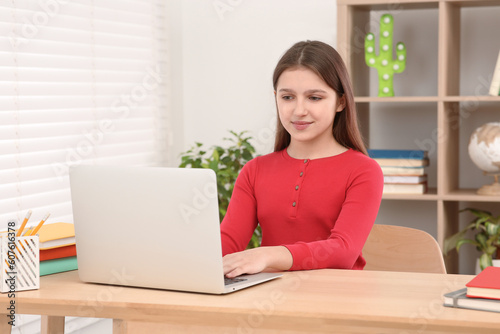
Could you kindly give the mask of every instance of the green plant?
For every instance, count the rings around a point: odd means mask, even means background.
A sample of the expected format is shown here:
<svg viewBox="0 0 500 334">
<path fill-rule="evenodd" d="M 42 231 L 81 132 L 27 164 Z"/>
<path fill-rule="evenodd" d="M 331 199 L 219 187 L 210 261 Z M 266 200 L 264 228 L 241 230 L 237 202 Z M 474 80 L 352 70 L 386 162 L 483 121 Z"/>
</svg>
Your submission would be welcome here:
<svg viewBox="0 0 500 334">
<path fill-rule="evenodd" d="M 404 71 L 406 64 L 406 49 L 404 43 L 398 42 L 396 46 L 396 54 L 397 58 L 393 60 L 393 16 L 389 14 L 384 14 L 381 18 L 380 25 L 379 52 L 376 56 L 375 49 L 375 35 L 372 33 L 368 33 L 365 38 L 365 61 L 368 66 L 376 68 L 378 73 L 379 85 L 378 96 L 383 97 L 394 96 L 393 81 L 393 77 L 395 73 L 400 73 Z"/>
<path fill-rule="evenodd" d="M 181 153 L 181 162 L 179 167 L 203 168 L 210 168 L 216 173 L 217 179 L 219 210 L 220 222 L 223 219 L 226 213 L 233 190 L 236 179 L 242 167 L 255 156 L 255 149 L 250 142 L 251 137 L 245 136 L 246 131 L 238 133 L 233 131 L 229 131 L 232 136 L 228 138 L 222 138 L 229 143 L 229 147 L 215 146 L 205 149 L 202 143 L 196 142 L 195 145 L 185 152 Z M 259 226 L 255 231 L 247 248 L 253 248 L 259 246 L 261 237 L 261 231 Z"/>
<path fill-rule="evenodd" d="M 455 247 L 458 252 L 462 245 L 467 244 L 475 245 L 478 251 L 482 252 L 479 261 L 481 269 L 492 266 L 492 260 L 495 255 L 498 257 L 498 253 L 500 248 L 500 215 L 496 217 L 487 211 L 471 208 L 467 208 L 460 211 L 461 212 L 467 211 L 471 213 L 475 216 L 474 220 L 462 230 L 446 239 L 444 243 L 443 251 L 445 255 Z M 465 236 L 469 230 L 475 232 L 474 239 L 470 239 Z"/>
</svg>

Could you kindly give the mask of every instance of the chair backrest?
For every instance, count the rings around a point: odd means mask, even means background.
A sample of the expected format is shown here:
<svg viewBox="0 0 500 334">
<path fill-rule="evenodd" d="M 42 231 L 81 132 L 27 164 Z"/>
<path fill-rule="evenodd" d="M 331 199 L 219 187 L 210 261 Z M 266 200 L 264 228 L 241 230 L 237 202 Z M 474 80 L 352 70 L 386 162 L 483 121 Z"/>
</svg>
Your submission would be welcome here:
<svg viewBox="0 0 500 334">
<path fill-rule="evenodd" d="M 420 230 L 407 227 L 375 224 L 365 244 L 362 254 L 366 261 L 365 270 L 391 271 L 410 272 L 441 273 L 446 273 L 446 269 L 441 250 L 436 240 L 428 233 Z"/>
</svg>

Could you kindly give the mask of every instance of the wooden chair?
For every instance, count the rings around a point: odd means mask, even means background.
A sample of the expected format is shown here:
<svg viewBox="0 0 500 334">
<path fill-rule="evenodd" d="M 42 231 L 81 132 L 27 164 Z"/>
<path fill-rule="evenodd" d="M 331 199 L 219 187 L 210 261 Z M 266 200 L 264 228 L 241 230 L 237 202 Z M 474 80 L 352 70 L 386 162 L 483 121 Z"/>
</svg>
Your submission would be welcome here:
<svg viewBox="0 0 500 334">
<path fill-rule="evenodd" d="M 412 272 L 437 273 L 446 273 L 446 269 L 443 258 L 442 252 L 436 240 L 428 233 L 420 230 L 406 227 L 375 224 L 366 242 L 362 252 L 363 256 L 367 262 L 365 270 L 389 271 Z"/>
</svg>

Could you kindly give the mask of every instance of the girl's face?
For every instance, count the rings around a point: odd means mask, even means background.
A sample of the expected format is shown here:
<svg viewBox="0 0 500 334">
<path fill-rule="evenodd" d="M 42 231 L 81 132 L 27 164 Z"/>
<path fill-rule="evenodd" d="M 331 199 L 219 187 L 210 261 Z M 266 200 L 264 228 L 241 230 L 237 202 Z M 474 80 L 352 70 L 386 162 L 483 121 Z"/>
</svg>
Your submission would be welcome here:
<svg viewBox="0 0 500 334">
<path fill-rule="evenodd" d="M 309 69 L 302 67 L 284 70 L 279 78 L 277 84 L 276 98 L 279 117 L 282 124 L 291 137 L 291 145 L 294 141 L 306 144 L 314 144 L 331 143 L 333 138 L 332 128 L 336 112 L 342 111 L 345 106 L 345 99 L 338 97 L 337 93 L 322 80 L 319 76 Z"/>
</svg>

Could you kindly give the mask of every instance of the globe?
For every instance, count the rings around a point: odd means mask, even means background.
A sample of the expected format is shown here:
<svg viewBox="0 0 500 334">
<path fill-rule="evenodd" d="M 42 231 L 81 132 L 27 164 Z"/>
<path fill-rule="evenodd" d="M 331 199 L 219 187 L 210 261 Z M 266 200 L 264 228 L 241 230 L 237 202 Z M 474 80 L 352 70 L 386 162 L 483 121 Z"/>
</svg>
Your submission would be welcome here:
<svg viewBox="0 0 500 334">
<path fill-rule="evenodd" d="M 500 122 L 491 122 L 483 125 L 475 130 L 472 134 L 470 138 L 468 149 L 469 156 L 476 166 L 480 169 L 487 175 L 491 175 L 495 178 L 495 182 L 491 185 L 486 185 L 478 190 L 478 194 L 485 195 L 500 195 L 500 184 L 498 181 L 498 177 L 500 174 Z"/>
</svg>

